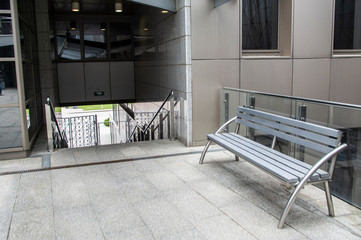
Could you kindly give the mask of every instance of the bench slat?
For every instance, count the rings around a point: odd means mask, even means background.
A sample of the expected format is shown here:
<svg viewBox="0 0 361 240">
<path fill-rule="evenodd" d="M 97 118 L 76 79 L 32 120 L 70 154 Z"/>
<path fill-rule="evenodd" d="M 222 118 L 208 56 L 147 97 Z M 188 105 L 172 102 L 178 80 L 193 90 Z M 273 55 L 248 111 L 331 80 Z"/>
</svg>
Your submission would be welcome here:
<svg viewBox="0 0 361 240">
<path fill-rule="evenodd" d="M 271 154 L 284 158 L 288 161 L 298 165 L 307 171 L 310 170 L 311 165 L 296 159 L 292 157 L 278 151 L 263 145 L 250 139 L 239 135 L 235 133 L 230 133 L 231 135 L 241 138 L 244 142 L 248 143 L 248 146 L 253 146 L 253 144 L 255 148 L 259 147 L 260 148 L 266 148 Z M 329 178 L 330 174 L 327 172 L 321 169 L 320 169 L 315 172 L 323 179 L 325 179 Z"/>
<path fill-rule="evenodd" d="M 251 122 L 258 123 L 258 124 L 266 126 L 270 128 L 270 131 L 279 131 L 283 132 L 290 133 L 297 135 L 296 137 L 303 137 L 308 139 L 312 139 L 312 141 L 318 142 L 317 144 L 325 145 L 329 145 L 333 147 L 337 146 L 338 144 L 338 140 L 334 138 L 331 138 L 322 134 L 310 132 L 309 130 L 305 130 L 291 126 L 272 121 L 254 116 L 240 113 L 238 116 Z"/>
<path fill-rule="evenodd" d="M 308 130 L 322 134 L 327 135 L 331 137 L 338 138 L 341 136 L 341 132 L 338 130 L 318 125 L 289 118 L 284 117 L 277 115 L 256 110 L 239 106 L 237 111 L 245 112 L 245 113 L 254 115 L 259 116 L 263 118 L 269 119 L 290 125 L 291 125 Z"/>
<path fill-rule="evenodd" d="M 266 171 L 271 173 L 286 182 L 290 184 L 295 184 L 299 181 L 299 177 L 292 174 L 278 167 L 266 161 L 261 158 L 257 158 L 252 154 L 229 142 L 221 138 L 218 135 L 210 134 L 208 135 L 207 135 L 209 140 L 211 140 L 235 154 L 243 158 L 245 158 L 250 162 L 265 170 Z"/>
<path fill-rule="evenodd" d="M 280 168 L 296 176 L 301 180 L 313 166 L 306 164 L 306 166 L 301 166 L 293 162 L 288 160 L 287 158 L 283 158 L 270 152 L 270 148 L 265 146 L 254 149 L 254 145 L 249 146 L 247 142 L 243 139 L 244 137 L 237 138 L 237 137 L 227 134 L 221 134 L 224 135 L 220 138 L 229 138 L 229 141 L 234 142 L 236 146 L 241 145 L 240 149 L 241 148 L 251 153 L 256 157 L 262 158 L 264 160 L 275 166 Z M 321 175 L 317 173 L 314 173 L 311 178 L 311 180 L 316 181 L 321 179 Z"/>
<path fill-rule="evenodd" d="M 305 175 L 310 170 L 312 166 L 304 162 L 298 160 L 287 155 L 270 148 L 261 144 L 251 140 L 245 137 L 238 135 L 234 133 L 226 133 L 222 135 L 224 135 L 231 138 L 239 144 L 242 144 L 257 151 L 262 151 L 267 150 L 267 154 L 273 159 L 281 164 L 286 164 L 290 167 L 300 172 Z M 329 173 L 320 169 L 312 176 L 311 180 L 315 180 L 320 178 L 324 179 L 328 179 L 329 177 Z"/>
<path fill-rule="evenodd" d="M 272 135 L 292 142 L 306 147 L 323 153 L 328 153 L 334 149 L 334 148 L 319 144 L 316 143 L 308 140 L 296 137 L 292 135 L 277 131 L 271 129 L 267 127 L 256 124 L 243 119 L 237 118 L 236 121 L 238 123 L 243 124 L 250 127 Z"/>
</svg>

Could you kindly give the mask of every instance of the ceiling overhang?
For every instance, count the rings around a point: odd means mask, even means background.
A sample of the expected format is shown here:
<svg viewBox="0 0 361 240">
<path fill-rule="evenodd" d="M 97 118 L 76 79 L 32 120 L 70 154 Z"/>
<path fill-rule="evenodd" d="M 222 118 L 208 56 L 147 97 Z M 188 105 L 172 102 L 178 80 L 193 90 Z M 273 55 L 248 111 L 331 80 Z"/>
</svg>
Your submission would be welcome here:
<svg viewBox="0 0 361 240">
<path fill-rule="evenodd" d="M 176 0 L 126 0 L 129 2 L 139 3 L 142 4 L 158 8 L 166 10 L 173 12 L 176 12 Z"/>
</svg>

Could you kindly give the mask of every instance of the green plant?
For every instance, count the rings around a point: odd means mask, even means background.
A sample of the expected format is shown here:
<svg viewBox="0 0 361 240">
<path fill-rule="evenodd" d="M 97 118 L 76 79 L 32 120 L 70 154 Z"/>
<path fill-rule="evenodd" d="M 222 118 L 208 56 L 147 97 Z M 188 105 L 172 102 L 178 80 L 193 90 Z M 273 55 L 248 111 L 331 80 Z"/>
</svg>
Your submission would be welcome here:
<svg viewBox="0 0 361 240">
<path fill-rule="evenodd" d="M 104 124 L 105 126 L 109 127 L 110 123 L 110 119 L 108 118 L 104 120 Z"/>
</svg>

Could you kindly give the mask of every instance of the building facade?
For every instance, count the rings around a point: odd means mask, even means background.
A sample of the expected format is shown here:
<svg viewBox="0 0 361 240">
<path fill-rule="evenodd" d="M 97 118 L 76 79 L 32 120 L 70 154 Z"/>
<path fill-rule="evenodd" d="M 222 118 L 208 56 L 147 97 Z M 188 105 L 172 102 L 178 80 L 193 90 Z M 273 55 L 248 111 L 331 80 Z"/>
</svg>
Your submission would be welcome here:
<svg viewBox="0 0 361 240">
<path fill-rule="evenodd" d="M 0 153 L 3 158 L 26 156 L 31 149 L 44 122 L 43 107 L 46 97 L 51 97 L 57 106 L 68 106 L 80 104 L 144 102 L 161 100 L 173 89 L 178 104 L 179 118 L 178 137 L 187 146 L 204 144 L 206 134 L 217 129 L 220 122 L 220 89 L 224 86 L 295 96 L 356 104 L 361 104 L 361 45 L 361 7 L 359 1 L 325 0 L 314 1 L 310 0 L 166 0 L 158 1 L 130 0 L 126 1 L 24 0 L 2 0 L 0 6 L 1 25 L 0 40 L 0 56 L 2 87 L 0 99 Z M 116 12 L 119 2 L 124 10 Z M 72 11 L 75 2 L 78 7 L 78 11 Z"/>
</svg>

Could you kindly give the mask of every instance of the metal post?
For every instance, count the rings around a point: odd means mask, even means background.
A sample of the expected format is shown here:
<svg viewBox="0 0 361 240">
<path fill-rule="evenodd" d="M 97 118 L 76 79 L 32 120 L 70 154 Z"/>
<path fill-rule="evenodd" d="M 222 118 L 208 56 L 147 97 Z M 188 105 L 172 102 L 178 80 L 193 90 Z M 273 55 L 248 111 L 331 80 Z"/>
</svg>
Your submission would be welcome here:
<svg viewBox="0 0 361 240">
<path fill-rule="evenodd" d="M 49 152 L 53 152 L 54 151 L 53 138 L 53 132 L 52 125 L 51 114 L 50 105 L 46 104 L 45 105 L 45 110 L 46 124 L 47 134 L 48 150 Z"/>
<path fill-rule="evenodd" d="M 151 133 L 151 139 L 149 140 L 154 140 L 155 139 L 154 126 L 153 124 L 151 127 L 151 131 L 150 129 Z"/>
<path fill-rule="evenodd" d="M 226 91 L 224 95 L 225 111 L 225 121 L 226 123 L 229 119 L 229 93 L 227 92 Z M 229 131 L 229 126 L 225 126 L 227 127 L 223 130 L 228 133 Z"/>
<path fill-rule="evenodd" d="M 249 108 L 254 109 L 255 109 L 255 103 L 256 101 L 255 96 L 250 96 L 249 99 Z M 255 130 L 251 128 L 249 128 L 249 135 L 250 139 L 254 140 L 255 138 Z"/>
<path fill-rule="evenodd" d="M 306 121 L 306 117 L 307 107 L 306 105 L 302 105 L 298 106 L 298 120 L 302 121 Z M 305 155 L 305 147 L 303 146 L 298 146 L 298 151 L 299 155 L 298 159 L 301 161 L 304 161 Z"/>
<path fill-rule="evenodd" d="M 163 139 L 163 113 L 160 113 L 159 118 L 159 122 L 158 133 L 158 137 L 159 139 Z"/>
<path fill-rule="evenodd" d="M 175 121 L 174 104 L 174 98 L 173 96 L 170 100 L 170 140 L 175 140 Z"/>
</svg>

